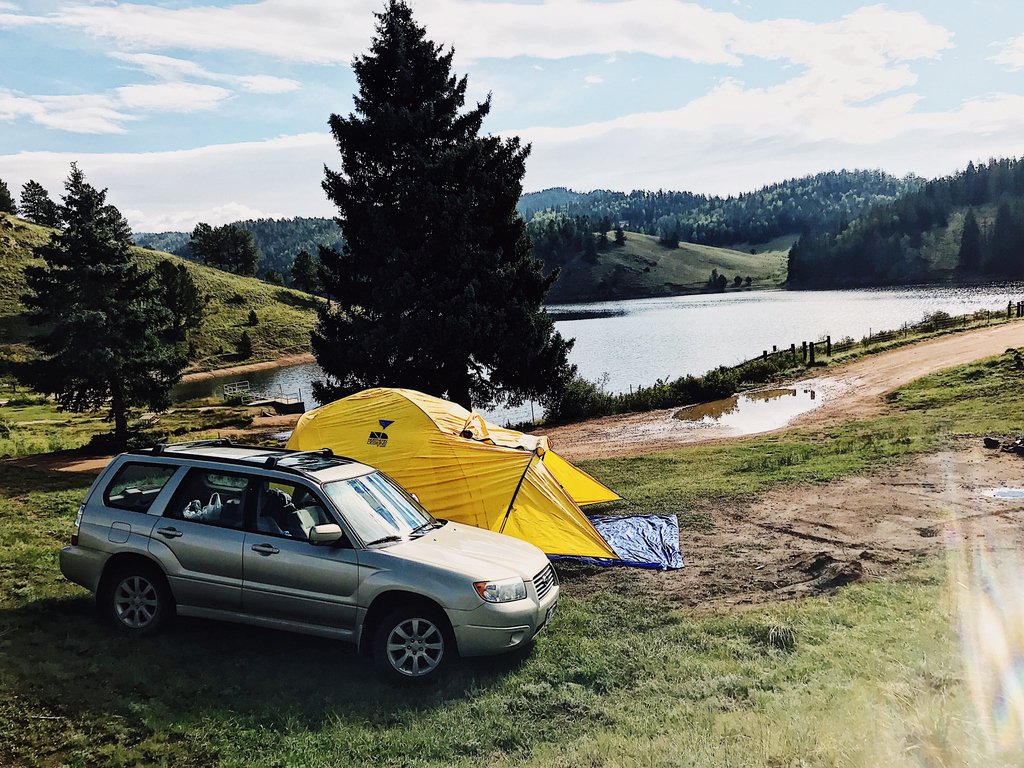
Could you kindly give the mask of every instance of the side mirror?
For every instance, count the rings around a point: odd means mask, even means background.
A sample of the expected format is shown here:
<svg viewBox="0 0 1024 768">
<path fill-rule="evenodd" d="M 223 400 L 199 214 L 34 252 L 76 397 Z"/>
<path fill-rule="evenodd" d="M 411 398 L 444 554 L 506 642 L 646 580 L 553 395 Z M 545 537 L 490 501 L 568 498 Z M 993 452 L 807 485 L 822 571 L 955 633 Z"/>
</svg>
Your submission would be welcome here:
<svg viewBox="0 0 1024 768">
<path fill-rule="evenodd" d="M 323 524 L 312 527 L 308 533 L 308 538 L 310 543 L 316 545 L 323 545 L 337 543 L 344 537 L 344 533 L 340 526 L 336 524 Z"/>
<path fill-rule="evenodd" d="M 411 497 L 417 504 L 421 504 L 420 500 L 417 494 L 413 493 L 412 492 Z"/>
</svg>

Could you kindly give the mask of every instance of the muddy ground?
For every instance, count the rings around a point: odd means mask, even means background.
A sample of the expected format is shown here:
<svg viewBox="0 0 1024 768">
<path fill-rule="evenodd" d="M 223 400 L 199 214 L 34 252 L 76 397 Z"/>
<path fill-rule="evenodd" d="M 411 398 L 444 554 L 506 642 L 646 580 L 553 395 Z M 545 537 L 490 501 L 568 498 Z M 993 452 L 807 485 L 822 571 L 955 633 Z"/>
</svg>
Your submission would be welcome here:
<svg viewBox="0 0 1024 768">
<path fill-rule="evenodd" d="M 720 503 L 704 507 L 712 520 L 707 532 L 684 532 L 681 545 L 687 565 L 679 571 L 659 572 L 630 569 L 569 569 L 565 579 L 572 591 L 589 592 L 617 589 L 651 596 L 694 607 L 738 606 L 784 600 L 824 592 L 863 579 L 888 579 L 919 561 L 956 547 L 978 545 L 1021 552 L 1024 545 L 1024 499 L 1004 500 L 984 495 L 986 491 L 1005 486 L 1024 487 L 1024 458 L 983 448 L 978 440 L 964 441 L 950 450 L 920 456 L 873 473 L 822 483 L 780 487 L 745 503 Z"/>
</svg>

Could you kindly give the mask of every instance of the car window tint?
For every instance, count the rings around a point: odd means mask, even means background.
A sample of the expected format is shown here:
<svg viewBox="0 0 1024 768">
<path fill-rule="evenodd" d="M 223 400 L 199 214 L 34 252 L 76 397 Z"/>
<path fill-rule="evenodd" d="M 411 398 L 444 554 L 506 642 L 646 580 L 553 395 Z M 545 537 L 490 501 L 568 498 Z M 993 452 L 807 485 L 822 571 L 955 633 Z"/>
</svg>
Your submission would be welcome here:
<svg viewBox="0 0 1024 768">
<path fill-rule="evenodd" d="M 186 475 L 167 510 L 165 516 L 181 520 L 239 529 L 243 527 L 245 500 L 249 482 L 248 477 L 194 469 Z"/>
<path fill-rule="evenodd" d="M 126 463 L 118 471 L 105 490 L 103 499 L 107 506 L 142 513 L 146 513 L 165 485 L 178 468 L 177 466 L 148 463 Z"/>
<path fill-rule="evenodd" d="M 315 526 L 334 522 L 313 492 L 301 485 L 275 481 L 258 483 L 256 498 L 256 532 L 299 540 L 308 540 L 309 530 Z"/>
</svg>

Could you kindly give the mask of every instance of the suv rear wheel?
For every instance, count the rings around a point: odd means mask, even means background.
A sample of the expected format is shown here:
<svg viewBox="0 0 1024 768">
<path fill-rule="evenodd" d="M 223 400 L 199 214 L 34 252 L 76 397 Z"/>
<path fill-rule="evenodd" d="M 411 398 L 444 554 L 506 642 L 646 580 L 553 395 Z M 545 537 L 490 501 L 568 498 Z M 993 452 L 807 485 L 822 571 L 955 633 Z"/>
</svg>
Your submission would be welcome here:
<svg viewBox="0 0 1024 768">
<path fill-rule="evenodd" d="M 393 681 L 424 682 L 435 680 L 448 667 L 456 653 L 454 638 L 447 619 L 435 609 L 415 606 L 397 610 L 385 616 L 376 629 L 373 645 L 373 654 L 375 665 L 380 673 Z"/>
<path fill-rule="evenodd" d="M 100 598 L 100 609 L 120 630 L 128 634 L 145 635 L 156 632 L 167 622 L 173 612 L 173 599 L 162 575 L 154 568 L 138 564 L 120 568 L 108 578 Z"/>
</svg>

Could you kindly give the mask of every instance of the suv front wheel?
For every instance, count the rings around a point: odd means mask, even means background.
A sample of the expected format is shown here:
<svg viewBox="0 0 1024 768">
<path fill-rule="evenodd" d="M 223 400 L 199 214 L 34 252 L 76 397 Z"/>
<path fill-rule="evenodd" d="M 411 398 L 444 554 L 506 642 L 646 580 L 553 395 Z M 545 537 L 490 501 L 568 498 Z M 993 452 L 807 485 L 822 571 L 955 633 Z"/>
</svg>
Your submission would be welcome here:
<svg viewBox="0 0 1024 768">
<path fill-rule="evenodd" d="M 393 681 L 424 682 L 435 680 L 448 667 L 456 653 L 454 638 L 447 619 L 434 608 L 414 606 L 397 610 L 385 616 L 376 629 L 372 648 L 375 665 L 380 673 Z"/>
<path fill-rule="evenodd" d="M 173 612 L 172 598 L 163 576 L 153 568 L 139 564 L 120 568 L 106 580 L 105 587 L 100 597 L 100 609 L 123 632 L 134 635 L 147 635 L 155 632 L 165 624 Z"/>
</svg>

